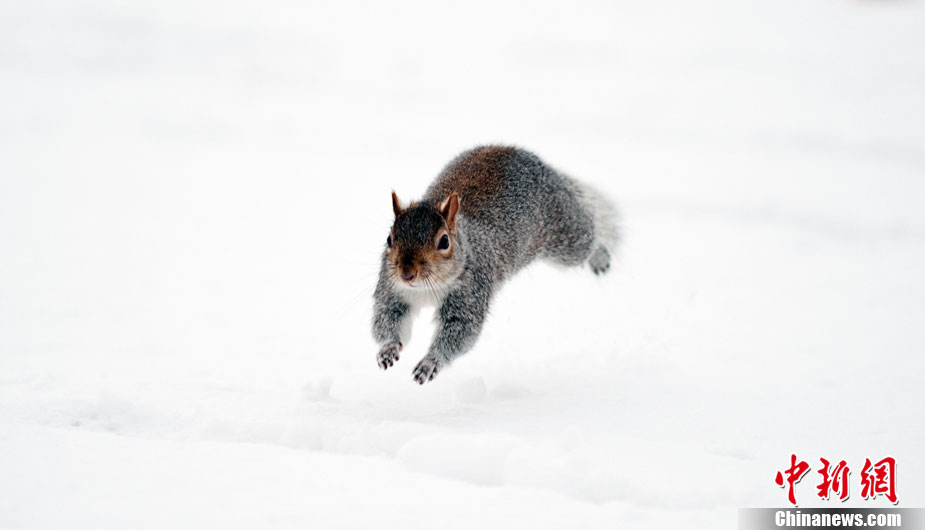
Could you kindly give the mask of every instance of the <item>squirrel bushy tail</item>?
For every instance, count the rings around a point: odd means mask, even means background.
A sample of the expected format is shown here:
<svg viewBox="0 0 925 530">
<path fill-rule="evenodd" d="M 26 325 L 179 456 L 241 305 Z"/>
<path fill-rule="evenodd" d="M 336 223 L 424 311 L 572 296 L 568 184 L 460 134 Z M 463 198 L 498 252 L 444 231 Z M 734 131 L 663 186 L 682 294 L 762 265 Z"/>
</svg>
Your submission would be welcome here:
<svg viewBox="0 0 925 530">
<path fill-rule="evenodd" d="M 617 222 L 617 210 L 613 203 L 602 193 L 592 186 L 580 181 L 568 177 L 577 188 L 580 199 L 588 210 L 592 213 L 594 229 L 594 241 L 592 245 L 592 252 L 587 261 L 591 269 L 596 275 L 605 273 L 609 270 L 612 257 L 616 249 L 619 237 Z"/>
</svg>

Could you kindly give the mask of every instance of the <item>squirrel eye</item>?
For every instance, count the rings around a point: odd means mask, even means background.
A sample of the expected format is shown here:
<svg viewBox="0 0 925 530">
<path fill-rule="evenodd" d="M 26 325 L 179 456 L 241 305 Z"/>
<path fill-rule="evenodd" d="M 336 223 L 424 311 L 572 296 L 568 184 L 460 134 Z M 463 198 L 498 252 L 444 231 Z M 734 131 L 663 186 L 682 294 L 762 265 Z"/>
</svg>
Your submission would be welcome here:
<svg viewBox="0 0 925 530">
<path fill-rule="evenodd" d="M 391 234 L 388 236 L 387 237 L 387 245 L 390 249 L 392 245 L 392 243 Z"/>
<path fill-rule="evenodd" d="M 440 239 L 437 246 L 438 250 L 444 250 L 449 248 L 449 242 L 448 237 L 445 233 Z"/>
</svg>

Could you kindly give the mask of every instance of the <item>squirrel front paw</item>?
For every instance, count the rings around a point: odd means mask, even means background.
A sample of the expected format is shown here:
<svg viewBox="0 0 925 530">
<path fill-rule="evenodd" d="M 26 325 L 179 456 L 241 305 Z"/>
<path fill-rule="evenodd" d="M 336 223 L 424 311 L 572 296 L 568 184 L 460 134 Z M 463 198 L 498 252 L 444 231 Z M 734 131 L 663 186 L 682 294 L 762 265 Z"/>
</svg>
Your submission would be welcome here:
<svg viewBox="0 0 925 530">
<path fill-rule="evenodd" d="M 399 360 L 399 353 L 402 349 L 402 344 L 399 342 L 395 342 L 384 345 L 380 350 L 377 356 L 378 366 L 384 370 L 390 367 Z"/>
<path fill-rule="evenodd" d="M 442 366 L 442 362 L 438 359 L 433 357 L 427 356 L 417 364 L 413 371 L 413 378 L 417 383 L 422 385 L 426 382 L 433 380 Z"/>
</svg>

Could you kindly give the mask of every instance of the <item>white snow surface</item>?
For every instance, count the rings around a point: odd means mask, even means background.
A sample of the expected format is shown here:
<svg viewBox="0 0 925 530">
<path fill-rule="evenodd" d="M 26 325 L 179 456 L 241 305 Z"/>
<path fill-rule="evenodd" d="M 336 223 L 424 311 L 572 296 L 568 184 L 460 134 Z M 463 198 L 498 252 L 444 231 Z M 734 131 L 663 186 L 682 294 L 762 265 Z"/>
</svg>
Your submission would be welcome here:
<svg viewBox="0 0 925 530">
<path fill-rule="evenodd" d="M 921 1 L 623 2 L 516 3 L 474 1 L 452 7 L 426 2 L 29 1 L 0 4 L 0 529 L 307 528 L 735 528 L 737 507 L 786 506 L 786 493 L 772 483 L 794 452 L 814 469 L 796 488 L 800 506 L 835 506 L 815 498 L 819 457 L 847 461 L 852 471 L 850 506 L 884 507 L 886 500 L 861 501 L 859 477 L 864 458 L 896 457 L 899 506 L 922 506 L 925 499 L 925 360 L 925 7 Z M 372 287 L 391 217 L 389 191 L 414 199 L 456 152 L 489 141 L 520 145 L 609 194 L 620 207 L 623 243 L 608 277 L 536 264 L 501 290 L 477 347 L 423 388 L 413 383 L 410 370 L 428 347 L 431 315 L 422 314 L 396 368 L 380 372 L 369 332 Z"/>
</svg>

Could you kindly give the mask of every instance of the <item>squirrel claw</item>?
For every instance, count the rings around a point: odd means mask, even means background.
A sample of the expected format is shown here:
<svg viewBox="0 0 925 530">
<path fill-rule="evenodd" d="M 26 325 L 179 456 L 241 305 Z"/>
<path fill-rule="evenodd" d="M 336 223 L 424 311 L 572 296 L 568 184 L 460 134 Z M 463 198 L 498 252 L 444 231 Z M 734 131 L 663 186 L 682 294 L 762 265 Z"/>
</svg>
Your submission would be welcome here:
<svg viewBox="0 0 925 530">
<path fill-rule="evenodd" d="M 421 385 L 434 379 L 438 372 L 440 367 L 440 362 L 432 358 L 426 357 L 421 360 L 413 370 L 413 377 L 416 382 Z"/>
<path fill-rule="evenodd" d="M 399 352 L 401 351 L 402 347 L 401 343 L 391 343 L 382 347 L 377 356 L 377 363 L 381 369 L 385 370 L 394 365 L 399 359 Z"/>
</svg>

